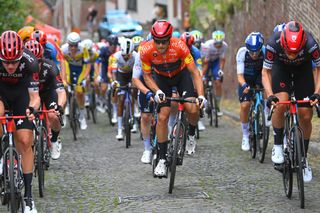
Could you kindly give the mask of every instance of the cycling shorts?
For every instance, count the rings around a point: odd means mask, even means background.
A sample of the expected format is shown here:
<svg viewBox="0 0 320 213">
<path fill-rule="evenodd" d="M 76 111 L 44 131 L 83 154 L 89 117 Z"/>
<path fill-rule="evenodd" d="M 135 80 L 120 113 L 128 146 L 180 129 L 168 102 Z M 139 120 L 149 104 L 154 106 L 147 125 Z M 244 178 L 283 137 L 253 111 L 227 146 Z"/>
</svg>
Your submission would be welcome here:
<svg viewBox="0 0 320 213">
<path fill-rule="evenodd" d="M 101 66 L 101 71 L 100 75 L 103 83 L 109 83 L 110 81 L 108 76 L 107 69 L 108 66 L 106 64 L 102 63 Z"/>
<path fill-rule="evenodd" d="M 143 93 L 139 91 L 138 98 L 138 102 L 139 108 L 142 113 L 152 113 L 153 111 L 153 105 L 155 104 L 150 103 L 150 104 L 147 102 L 146 95 Z"/>
<path fill-rule="evenodd" d="M 177 86 L 177 90 L 181 98 L 183 92 L 186 91 L 185 97 L 195 97 L 194 87 L 191 75 L 187 68 L 185 68 L 179 73 L 171 78 L 166 77 L 156 74 L 155 75 L 155 80 L 160 90 L 161 90 L 165 93 L 166 97 L 171 97 L 172 95 L 172 88 Z M 167 100 L 165 103 L 161 103 L 158 107 L 168 106 L 169 108 L 171 102 Z"/>
<path fill-rule="evenodd" d="M 222 76 L 221 78 L 218 74 L 219 69 L 220 71 L 220 60 L 219 58 L 213 61 L 209 61 L 208 64 L 208 72 L 206 74 L 207 77 L 209 71 L 210 73 L 211 71 L 214 80 L 222 80 Z"/>
<path fill-rule="evenodd" d="M 41 91 L 39 95 L 40 95 L 41 101 L 41 103 L 44 103 L 47 109 L 53 109 L 54 105 L 54 104 L 58 104 L 58 95 L 55 89 L 53 89 L 49 90 Z"/>
<path fill-rule="evenodd" d="M 291 66 L 293 65 L 288 65 L 281 63 L 275 63 L 272 68 L 272 87 L 273 93 L 277 93 L 284 92 L 288 93 L 290 95 L 293 91 L 297 100 L 301 100 L 307 97 L 309 97 L 313 94 L 315 90 L 314 79 L 312 69 L 312 65 L 309 61 L 303 63 L 299 65 Z M 310 104 L 300 104 L 299 107 L 311 107 Z M 293 81 L 294 87 L 292 90 L 291 83 L 291 74 L 293 74 Z"/>
</svg>

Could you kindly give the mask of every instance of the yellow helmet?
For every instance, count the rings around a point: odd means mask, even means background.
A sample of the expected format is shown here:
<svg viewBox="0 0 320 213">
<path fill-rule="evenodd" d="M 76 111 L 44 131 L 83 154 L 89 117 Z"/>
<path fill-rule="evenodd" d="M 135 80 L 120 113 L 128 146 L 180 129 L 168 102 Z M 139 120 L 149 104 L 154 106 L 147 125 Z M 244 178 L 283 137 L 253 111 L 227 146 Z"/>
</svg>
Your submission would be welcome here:
<svg viewBox="0 0 320 213">
<path fill-rule="evenodd" d="M 34 32 L 35 28 L 31 26 L 25 26 L 19 30 L 18 33 L 21 38 L 25 43 L 26 39 L 30 39 L 32 33 Z"/>
<path fill-rule="evenodd" d="M 144 39 L 143 37 L 139 36 L 134 36 L 132 39 L 133 42 L 135 47 L 139 46 L 140 44 Z"/>
</svg>

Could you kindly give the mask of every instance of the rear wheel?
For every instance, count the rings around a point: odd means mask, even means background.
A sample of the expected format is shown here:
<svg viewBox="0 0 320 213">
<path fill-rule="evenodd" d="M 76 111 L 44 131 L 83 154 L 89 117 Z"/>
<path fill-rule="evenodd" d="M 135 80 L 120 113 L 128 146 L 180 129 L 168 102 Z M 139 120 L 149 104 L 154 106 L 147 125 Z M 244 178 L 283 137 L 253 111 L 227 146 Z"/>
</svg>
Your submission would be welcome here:
<svg viewBox="0 0 320 213">
<path fill-rule="evenodd" d="M 253 107 L 251 107 L 249 115 L 249 140 L 251 156 L 253 158 L 257 157 L 256 156 L 256 142 L 255 125 L 255 116 L 253 111 Z"/>
<path fill-rule="evenodd" d="M 214 125 L 213 124 L 213 106 L 212 93 L 209 91 L 207 92 L 208 102 L 207 110 L 209 121 L 210 126 Z"/>
<path fill-rule="evenodd" d="M 257 117 L 257 132 L 258 134 L 256 138 L 257 148 L 259 162 L 262 163 L 264 162 L 266 150 L 268 143 L 268 135 L 269 133 L 268 128 L 266 125 L 266 120 L 264 110 L 262 105 L 260 104 L 258 108 Z"/>
<path fill-rule="evenodd" d="M 17 160 L 15 159 L 15 155 L 12 147 L 10 147 L 9 150 L 9 169 L 8 174 L 9 174 L 10 196 L 10 203 L 9 201 L 10 207 L 10 211 L 15 213 L 18 209 L 17 189 L 16 186 L 18 171 L 17 164 Z M 16 160 L 16 164 L 15 162 Z"/>
<path fill-rule="evenodd" d="M 44 182 L 45 176 L 44 172 L 45 168 L 44 153 L 46 149 L 47 141 L 47 134 L 45 129 L 43 128 L 40 130 L 39 139 L 37 143 L 36 149 L 37 155 L 36 153 L 37 170 L 38 178 L 39 192 L 39 196 L 42 197 L 44 196 Z"/>
<path fill-rule="evenodd" d="M 129 148 L 131 141 L 130 143 L 131 137 L 131 132 L 130 115 L 130 108 L 129 104 L 126 104 L 125 107 L 125 114 L 124 119 L 125 129 L 126 141 L 125 139 L 126 147 L 127 148 Z"/>
<path fill-rule="evenodd" d="M 78 123 L 77 118 L 78 120 L 77 115 L 77 104 L 75 98 L 76 97 L 72 97 L 70 101 L 70 126 L 72 130 L 73 134 L 73 135 L 74 140 L 78 140 L 77 139 Z"/>
<path fill-rule="evenodd" d="M 96 110 L 96 96 L 94 88 L 92 88 L 90 103 L 90 110 L 92 115 L 93 123 L 95 124 L 97 123 Z"/>
<path fill-rule="evenodd" d="M 217 129 L 218 125 L 218 111 L 219 109 L 217 103 L 216 97 L 213 95 L 213 99 L 212 97 L 214 109 L 213 116 L 214 124 Z"/>
</svg>

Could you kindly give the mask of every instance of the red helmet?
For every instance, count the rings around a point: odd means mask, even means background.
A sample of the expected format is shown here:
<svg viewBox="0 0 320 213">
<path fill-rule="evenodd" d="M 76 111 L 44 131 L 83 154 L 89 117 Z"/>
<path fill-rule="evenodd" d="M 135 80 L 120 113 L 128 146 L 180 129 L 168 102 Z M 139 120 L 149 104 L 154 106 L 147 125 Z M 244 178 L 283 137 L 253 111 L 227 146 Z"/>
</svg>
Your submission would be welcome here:
<svg viewBox="0 0 320 213">
<path fill-rule="evenodd" d="M 35 30 L 37 31 L 34 31 L 31 35 L 30 39 L 32 40 L 36 40 L 37 41 L 42 45 L 46 44 L 47 40 L 47 38 L 46 33 L 40 30 Z"/>
<path fill-rule="evenodd" d="M 171 37 L 172 36 L 173 28 L 171 24 L 168 21 L 164 20 L 157 20 L 153 25 L 151 29 L 151 33 L 154 39 L 159 39 L 167 37 Z"/>
<path fill-rule="evenodd" d="M 181 36 L 180 38 L 183 42 L 187 43 L 186 44 L 189 48 L 193 45 L 194 41 L 195 40 L 193 35 L 192 34 L 188 32 L 184 32 Z"/>
<path fill-rule="evenodd" d="M 291 21 L 286 24 L 285 29 L 281 32 L 281 36 L 280 41 L 282 47 L 289 53 L 298 53 L 304 46 L 306 42 L 307 38 L 305 31 L 304 31 L 302 26 L 299 22 Z"/>
<path fill-rule="evenodd" d="M 21 38 L 16 32 L 12 31 L 6 31 L 2 33 L 0 40 L 0 59 L 5 60 L 18 60 L 22 57 L 23 51 L 23 42 Z"/>
<path fill-rule="evenodd" d="M 25 47 L 28 49 L 39 59 L 43 57 L 43 54 L 44 50 L 42 46 L 38 41 L 34 40 L 30 40 L 25 43 Z"/>
</svg>

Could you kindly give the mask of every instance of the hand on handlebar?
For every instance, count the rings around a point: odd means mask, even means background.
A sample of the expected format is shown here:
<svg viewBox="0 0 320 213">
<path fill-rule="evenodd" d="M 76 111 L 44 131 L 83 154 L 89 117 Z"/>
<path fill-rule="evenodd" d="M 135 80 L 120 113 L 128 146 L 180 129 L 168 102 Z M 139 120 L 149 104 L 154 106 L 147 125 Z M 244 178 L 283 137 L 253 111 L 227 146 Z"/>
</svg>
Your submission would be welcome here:
<svg viewBox="0 0 320 213">
<path fill-rule="evenodd" d="M 161 90 L 157 90 L 156 93 L 155 97 L 155 101 L 158 103 L 160 103 L 164 102 L 166 98 L 165 93 L 164 94 Z"/>
</svg>

